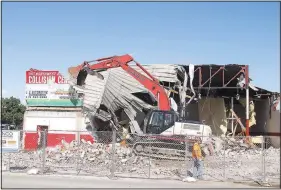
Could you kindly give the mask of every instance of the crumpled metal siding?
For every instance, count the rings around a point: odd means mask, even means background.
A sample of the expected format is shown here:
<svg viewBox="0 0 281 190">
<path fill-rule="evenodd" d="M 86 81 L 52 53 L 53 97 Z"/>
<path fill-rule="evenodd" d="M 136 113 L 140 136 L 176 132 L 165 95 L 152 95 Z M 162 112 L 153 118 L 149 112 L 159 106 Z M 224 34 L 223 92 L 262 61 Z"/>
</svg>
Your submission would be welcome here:
<svg viewBox="0 0 281 190">
<path fill-rule="evenodd" d="M 106 72 L 103 76 L 104 76 L 104 80 L 102 80 L 95 76 L 92 76 L 88 75 L 85 81 L 85 85 L 86 84 L 83 89 L 84 95 L 83 102 L 83 106 L 87 108 L 88 112 L 92 114 L 93 115 L 95 115 L 96 112 L 98 108 L 99 108 L 102 101 L 104 92 L 106 87 L 107 77 L 108 76 Z"/>
<path fill-rule="evenodd" d="M 130 120 L 130 127 L 132 132 L 142 133 L 135 118 L 139 110 L 141 113 L 143 108 L 150 108 L 151 106 L 134 96 L 132 93 L 141 92 L 148 92 L 146 88 L 135 79 L 127 73 L 121 68 L 115 68 L 100 72 L 104 77 L 104 81 L 95 76 L 87 75 L 85 82 L 85 84 L 82 89 L 84 93 L 84 107 L 88 110 L 91 115 L 94 115 L 102 103 L 104 105 L 113 112 L 121 108 L 123 108 Z M 154 77 L 161 81 L 170 82 L 174 83 L 178 81 L 177 75 L 178 69 L 183 69 L 176 65 L 144 65 L 143 67 Z M 141 69 L 136 66 L 131 66 L 136 70 L 146 76 L 146 75 Z M 72 83 L 75 87 L 75 83 L 72 79 Z"/>
</svg>

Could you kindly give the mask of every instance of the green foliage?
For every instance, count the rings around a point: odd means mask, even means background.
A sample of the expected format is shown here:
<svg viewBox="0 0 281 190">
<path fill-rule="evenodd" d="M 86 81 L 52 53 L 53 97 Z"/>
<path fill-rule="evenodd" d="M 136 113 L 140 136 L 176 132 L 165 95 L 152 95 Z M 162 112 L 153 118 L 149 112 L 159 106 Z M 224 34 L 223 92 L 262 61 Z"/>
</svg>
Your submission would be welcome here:
<svg viewBox="0 0 281 190">
<path fill-rule="evenodd" d="M 2 98 L 1 101 L 1 123 L 9 124 L 13 124 L 17 126 L 22 124 L 23 120 L 24 113 L 26 108 L 22 103 L 21 105 L 20 99 L 16 98 L 12 96 L 13 97 L 6 98 Z"/>
</svg>

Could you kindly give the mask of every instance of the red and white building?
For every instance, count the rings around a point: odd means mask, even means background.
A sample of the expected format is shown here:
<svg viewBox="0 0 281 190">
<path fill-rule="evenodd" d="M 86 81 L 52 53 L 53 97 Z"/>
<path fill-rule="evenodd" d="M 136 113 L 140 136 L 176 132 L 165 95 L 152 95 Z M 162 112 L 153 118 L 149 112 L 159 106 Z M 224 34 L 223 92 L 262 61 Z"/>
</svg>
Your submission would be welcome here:
<svg viewBox="0 0 281 190">
<path fill-rule="evenodd" d="M 26 71 L 26 101 L 27 109 L 24 115 L 23 130 L 24 130 L 23 137 L 23 148 L 26 150 L 32 150 L 37 149 L 42 139 L 42 130 L 46 130 L 46 141 L 47 147 L 53 147 L 61 144 L 62 140 L 69 142 L 82 139 L 93 142 L 94 140 L 90 133 L 86 129 L 85 121 L 81 111 L 82 107 L 82 99 L 78 98 L 74 99 L 69 92 L 69 85 L 62 75 L 57 71 L 46 71 L 32 70 Z"/>
</svg>

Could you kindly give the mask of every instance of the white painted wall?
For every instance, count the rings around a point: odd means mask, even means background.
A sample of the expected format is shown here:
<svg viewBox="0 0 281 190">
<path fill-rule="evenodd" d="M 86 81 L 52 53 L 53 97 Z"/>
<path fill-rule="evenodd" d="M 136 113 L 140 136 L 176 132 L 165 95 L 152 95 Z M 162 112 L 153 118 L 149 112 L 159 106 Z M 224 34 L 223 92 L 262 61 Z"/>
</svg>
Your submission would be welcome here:
<svg viewBox="0 0 281 190">
<path fill-rule="evenodd" d="M 25 116 L 32 117 L 49 117 L 58 118 L 56 117 L 65 118 L 76 117 L 78 113 L 81 113 L 79 112 L 67 112 L 51 111 L 26 111 L 25 114 Z"/>
<path fill-rule="evenodd" d="M 34 133 L 37 129 L 37 125 L 45 125 L 49 126 L 49 132 L 52 132 L 52 130 L 61 131 L 72 131 L 83 130 L 82 128 L 83 124 L 81 120 L 81 113 L 79 112 L 68 112 L 48 111 L 26 111 L 25 115 L 24 116 L 24 124 L 23 129 L 27 131 L 34 131 Z"/>
</svg>

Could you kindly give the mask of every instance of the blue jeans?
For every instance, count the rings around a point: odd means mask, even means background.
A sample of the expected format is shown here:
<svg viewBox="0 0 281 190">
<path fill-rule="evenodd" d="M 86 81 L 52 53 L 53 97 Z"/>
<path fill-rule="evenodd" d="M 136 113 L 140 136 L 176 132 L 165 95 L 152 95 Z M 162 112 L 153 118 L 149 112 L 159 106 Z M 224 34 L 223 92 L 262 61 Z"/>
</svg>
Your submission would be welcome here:
<svg viewBox="0 0 281 190">
<path fill-rule="evenodd" d="M 194 159 L 193 173 L 193 177 L 199 179 L 203 179 L 203 162 L 202 160 Z"/>
</svg>

